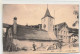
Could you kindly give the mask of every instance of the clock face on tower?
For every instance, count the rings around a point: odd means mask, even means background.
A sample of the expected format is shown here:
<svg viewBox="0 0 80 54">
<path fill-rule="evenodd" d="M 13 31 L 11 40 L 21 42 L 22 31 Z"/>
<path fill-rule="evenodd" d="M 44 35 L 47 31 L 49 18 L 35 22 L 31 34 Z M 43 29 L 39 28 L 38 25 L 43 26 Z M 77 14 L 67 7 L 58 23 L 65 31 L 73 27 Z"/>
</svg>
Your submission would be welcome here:
<svg viewBox="0 0 80 54">
<path fill-rule="evenodd" d="M 44 23 L 44 28 L 46 28 L 46 25 Z"/>
</svg>

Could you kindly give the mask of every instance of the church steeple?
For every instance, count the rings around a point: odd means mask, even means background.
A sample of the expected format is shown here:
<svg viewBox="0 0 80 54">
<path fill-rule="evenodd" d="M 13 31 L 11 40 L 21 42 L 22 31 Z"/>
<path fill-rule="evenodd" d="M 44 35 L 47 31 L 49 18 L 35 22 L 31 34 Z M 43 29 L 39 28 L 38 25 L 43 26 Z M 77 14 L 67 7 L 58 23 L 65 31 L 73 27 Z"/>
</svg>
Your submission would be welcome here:
<svg viewBox="0 0 80 54">
<path fill-rule="evenodd" d="M 47 31 L 51 39 L 54 39 L 52 40 L 56 39 L 56 37 L 53 30 L 54 29 L 53 25 L 54 27 L 54 23 L 52 22 L 55 22 L 54 19 L 50 14 L 48 7 L 48 6 L 47 4 L 47 9 L 45 15 L 44 16 L 41 20 L 42 25 L 42 29 Z"/>
<path fill-rule="evenodd" d="M 48 7 L 48 3 L 47 5 L 47 9 L 45 14 L 43 18 L 42 19 L 46 17 L 48 17 L 53 18 L 50 13 Z"/>
</svg>

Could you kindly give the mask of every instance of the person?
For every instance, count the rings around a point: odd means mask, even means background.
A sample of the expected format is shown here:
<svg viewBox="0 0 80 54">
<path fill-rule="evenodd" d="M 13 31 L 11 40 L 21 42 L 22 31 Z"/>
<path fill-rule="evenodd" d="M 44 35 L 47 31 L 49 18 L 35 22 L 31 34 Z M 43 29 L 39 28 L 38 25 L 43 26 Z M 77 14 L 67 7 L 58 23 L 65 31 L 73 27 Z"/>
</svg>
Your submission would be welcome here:
<svg viewBox="0 0 80 54">
<path fill-rule="evenodd" d="M 62 40 L 61 42 L 60 40 L 59 45 L 60 51 L 62 48 Z"/>
<path fill-rule="evenodd" d="M 56 49 L 56 45 L 54 43 L 53 45 L 54 49 Z"/>
<path fill-rule="evenodd" d="M 33 43 L 33 51 L 36 51 L 36 46 L 34 42 Z"/>
</svg>

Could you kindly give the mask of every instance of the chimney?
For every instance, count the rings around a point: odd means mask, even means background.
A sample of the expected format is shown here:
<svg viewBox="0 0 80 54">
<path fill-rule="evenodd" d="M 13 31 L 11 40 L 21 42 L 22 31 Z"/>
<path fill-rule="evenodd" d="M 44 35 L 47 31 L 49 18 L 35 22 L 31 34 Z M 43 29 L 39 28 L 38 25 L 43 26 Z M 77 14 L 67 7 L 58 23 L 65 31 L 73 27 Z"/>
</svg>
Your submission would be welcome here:
<svg viewBox="0 0 80 54">
<path fill-rule="evenodd" d="M 13 22 L 13 32 L 15 36 L 17 32 L 17 17 L 14 17 Z"/>
</svg>

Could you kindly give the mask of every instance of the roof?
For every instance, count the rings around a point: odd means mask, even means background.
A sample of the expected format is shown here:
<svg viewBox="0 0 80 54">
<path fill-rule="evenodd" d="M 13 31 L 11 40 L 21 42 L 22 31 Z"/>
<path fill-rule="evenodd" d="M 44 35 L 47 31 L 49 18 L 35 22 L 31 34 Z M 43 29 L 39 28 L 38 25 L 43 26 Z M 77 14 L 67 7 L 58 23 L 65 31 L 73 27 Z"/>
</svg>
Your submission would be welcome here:
<svg viewBox="0 0 80 54">
<path fill-rule="evenodd" d="M 70 36 L 78 36 L 78 34 L 74 34 L 74 33 Z"/>
<path fill-rule="evenodd" d="M 79 33 L 79 29 L 73 28 L 67 28 L 69 29 L 69 33 L 79 34 L 77 33 Z"/>
<path fill-rule="evenodd" d="M 5 23 L 3 23 L 3 28 L 7 28 L 11 25 Z"/>
<path fill-rule="evenodd" d="M 70 36 L 68 37 L 79 37 L 79 35 L 74 33 Z"/>
<path fill-rule="evenodd" d="M 17 24 L 17 33 L 15 37 L 14 38 L 21 40 L 29 40 L 42 41 L 53 41 L 53 40 L 50 36 L 48 32 L 45 30 L 39 29 L 39 25 L 41 26 L 41 24 L 37 25 L 31 26 L 26 26 Z M 4 26 L 7 25 L 8 27 L 8 24 L 3 24 Z M 10 26 L 13 28 L 13 25 Z M 55 38 L 54 41 L 56 41 Z M 13 31 L 13 30 L 12 29 L 12 31 Z"/>
<path fill-rule="evenodd" d="M 75 28 L 73 28 L 67 27 L 69 26 L 65 23 L 67 22 L 65 22 L 55 25 L 55 34 L 57 34 L 57 28 L 59 32 L 65 25 L 66 27 L 69 31 L 69 33 L 78 34 L 79 30 Z"/>
<path fill-rule="evenodd" d="M 31 40 L 44 41 L 52 41 L 53 40 L 50 36 L 48 32 L 45 30 L 39 29 L 39 25 L 34 25 L 30 27 L 31 26 L 26 26 L 17 24 L 17 32 L 16 37 L 13 37 L 18 39 L 21 40 Z M 57 25 L 58 27 L 58 31 L 64 27 L 65 25 L 69 30 L 70 32 L 75 33 L 73 31 L 77 32 L 78 34 L 78 29 L 69 28 L 65 22 L 55 25 L 55 30 L 57 33 Z M 3 26 L 5 27 L 11 26 L 9 24 L 4 24 L 3 22 Z M 12 25 L 11 25 L 12 28 L 14 26 Z M 56 33 L 55 32 L 55 34 L 56 34 Z M 54 40 L 55 40 L 55 39 L 54 38 Z"/>
<path fill-rule="evenodd" d="M 55 30 L 59 29 L 57 30 L 60 31 L 62 27 L 63 28 L 65 25 L 68 29 L 68 24 L 67 26 L 66 22 L 65 22 L 55 25 Z"/>
<path fill-rule="evenodd" d="M 28 40 L 26 39 L 33 40 L 52 40 L 49 35 L 47 31 L 37 28 L 34 28 L 23 26 L 18 25 L 17 30 L 17 36 L 15 38 L 22 40 L 20 39 L 25 40 L 25 39 Z"/>
<path fill-rule="evenodd" d="M 53 18 L 50 13 L 48 8 L 47 8 L 46 12 L 43 18 L 42 19 L 46 17 L 48 17 Z"/>
<path fill-rule="evenodd" d="M 59 32 L 65 25 L 68 29 L 68 24 L 67 26 L 66 22 L 65 22 L 55 25 L 55 34 L 57 38 L 57 32 Z"/>
</svg>

